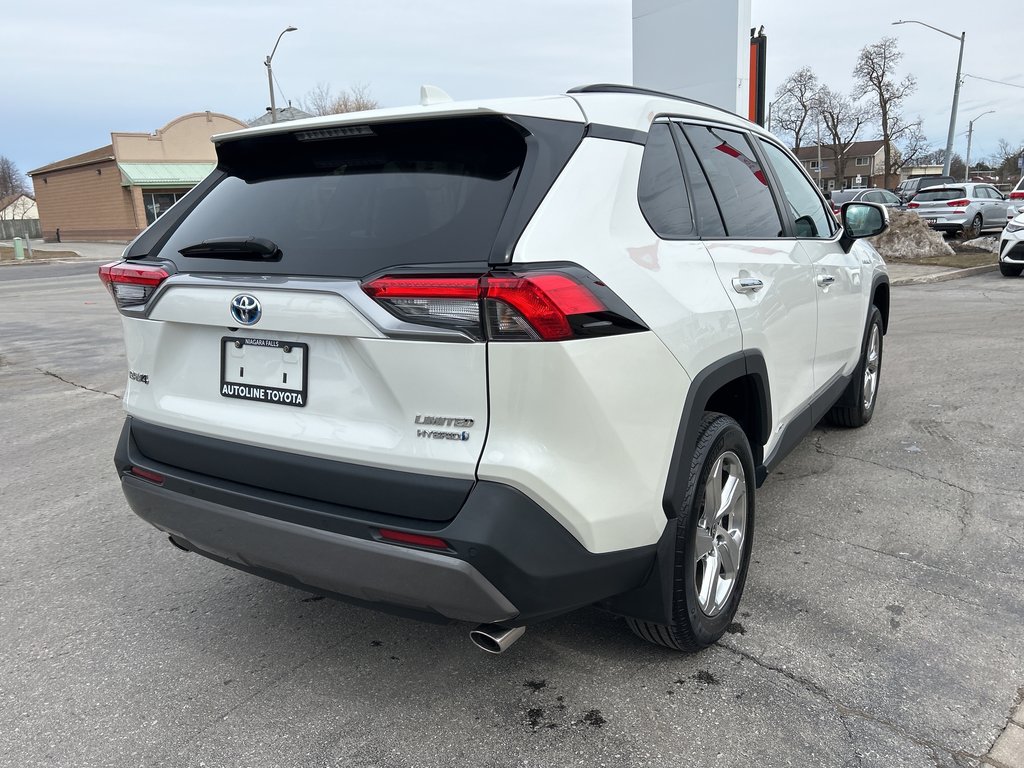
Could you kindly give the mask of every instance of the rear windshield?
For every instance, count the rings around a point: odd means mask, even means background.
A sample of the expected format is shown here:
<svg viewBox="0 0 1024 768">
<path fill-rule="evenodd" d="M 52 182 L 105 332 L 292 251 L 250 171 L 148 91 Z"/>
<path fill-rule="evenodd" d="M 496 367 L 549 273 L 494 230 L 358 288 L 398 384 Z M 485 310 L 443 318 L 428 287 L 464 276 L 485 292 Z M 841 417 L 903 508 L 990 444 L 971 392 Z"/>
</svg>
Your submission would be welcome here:
<svg viewBox="0 0 1024 768">
<path fill-rule="evenodd" d="M 967 196 L 964 188 L 946 188 L 936 190 L 920 192 L 914 199 L 915 202 L 928 202 L 949 201 L 964 198 Z"/>
<path fill-rule="evenodd" d="M 174 261 L 180 270 L 192 272 L 245 272 L 358 278 L 397 265 L 487 261 L 526 155 L 525 131 L 502 117 L 473 117 L 317 129 L 224 142 L 218 149 L 219 169 L 226 174 L 178 225 L 156 256 Z M 268 262 L 180 255 L 179 250 L 214 238 L 252 238 L 271 240 L 281 250 L 281 260 Z"/>
</svg>

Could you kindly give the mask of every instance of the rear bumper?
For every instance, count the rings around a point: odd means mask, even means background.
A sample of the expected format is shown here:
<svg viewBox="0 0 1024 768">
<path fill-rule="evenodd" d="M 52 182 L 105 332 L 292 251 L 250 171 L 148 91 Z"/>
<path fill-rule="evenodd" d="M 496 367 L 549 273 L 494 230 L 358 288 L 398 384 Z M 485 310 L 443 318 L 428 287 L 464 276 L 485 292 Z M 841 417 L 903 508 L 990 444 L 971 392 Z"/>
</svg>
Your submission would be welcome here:
<svg viewBox="0 0 1024 768">
<path fill-rule="evenodd" d="M 586 550 L 568 531 L 525 495 L 500 483 L 476 482 L 455 518 L 444 523 L 375 513 L 241 484 L 154 461 L 142 453 L 132 434 L 133 419 L 127 418 L 114 459 L 130 506 L 140 517 L 194 551 L 243 570 L 289 584 L 420 618 L 521 625 L 614 597 L 639 586 L 652 570 L 657 545 L 595 555 Z M 381 527 L 443 538 L 450 549 L 438 551 L 380 541 Z M 180 432 L 142 424 L 148 443 L 165 433 L 170 440 L 180 439 Z M 161 486 L 130 474 L 133 466 L 165 476 Z M 212 440 L 221 451 L 231 444 Z M 434 478 L 423 478 L 428 487 Z"/>
</svg>

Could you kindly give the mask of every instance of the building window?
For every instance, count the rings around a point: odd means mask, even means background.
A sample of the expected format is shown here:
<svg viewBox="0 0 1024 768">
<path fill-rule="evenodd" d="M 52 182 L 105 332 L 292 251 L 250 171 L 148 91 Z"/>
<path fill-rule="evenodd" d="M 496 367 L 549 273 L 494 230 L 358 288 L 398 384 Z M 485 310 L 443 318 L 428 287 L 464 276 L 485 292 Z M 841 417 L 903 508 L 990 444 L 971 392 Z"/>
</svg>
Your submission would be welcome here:
<svg viewBox="0 0 1024 768">
<path fill-rule="evenodd" d="M 813 170 L 817 170 L 819 167 L 819 162 L 816 160 L 810 160 L 810 169 Z"/>
<path fill-rule="evenodd" d="M 147 225 L 151 225 L 185 194 L 184 192 L 169 192 L 165 193 L 144 193 L 143 195 L 146 214 Z"/>
<path fill-rule="evenodd" d="M 869 165 L 869 157 L 857 157 L 855 161 L 855 166 L 865 166 Z"/>
</svg>

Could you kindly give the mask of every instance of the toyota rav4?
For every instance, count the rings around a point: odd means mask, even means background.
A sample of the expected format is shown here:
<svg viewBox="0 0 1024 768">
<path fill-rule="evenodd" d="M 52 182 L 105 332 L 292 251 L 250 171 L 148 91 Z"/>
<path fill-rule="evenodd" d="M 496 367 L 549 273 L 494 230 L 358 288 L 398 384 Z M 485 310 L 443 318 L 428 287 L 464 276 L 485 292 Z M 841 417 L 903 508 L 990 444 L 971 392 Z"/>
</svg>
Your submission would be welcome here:
<svg viewBox="0 0 1024 768">
<path fill-rule="evenodd" d="M 854 428 L 870 421 L 876 405 L 890 298 L 885 264 L 865 238 L 885 230 L 888 214 L 879 204 L 847 202 L 838 221 L 808 175 L 773 135 L 729 113 L 692 101 L 625 86 L 586 86 L 549 98 L 432 104 L 281 123 L 216 137 L 217 169 L 133 242 L 120 260 L 99 269 L 122 317 L 129 372 L 124 401 L 127 417 L 114 459 L 128 505 L 180 548 L 296 587 L 416 617 L 473 622 L 476 644 L 494 653 L 504 650 L 532 622 L 594 604 L 621 615 L 641 638 L 672 648 L 694 650 L 719 639 L 736 612 L 751 561 L 756 487 L 821 418 Z"/>
</svg>

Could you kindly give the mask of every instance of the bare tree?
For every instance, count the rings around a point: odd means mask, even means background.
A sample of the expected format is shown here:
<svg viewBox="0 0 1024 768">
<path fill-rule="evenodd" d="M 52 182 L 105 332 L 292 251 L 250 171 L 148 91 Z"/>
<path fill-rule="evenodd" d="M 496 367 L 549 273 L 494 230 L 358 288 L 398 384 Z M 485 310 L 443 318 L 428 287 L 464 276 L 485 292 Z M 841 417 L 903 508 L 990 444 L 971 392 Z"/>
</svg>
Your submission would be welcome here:
<svg viewBox="0 0 1024 768">
<path fill-rule="evenodd" d="M 377 108 L 379 104 L 372 96 L 366 84 L 357 84 L 335 95 L 327 82 L 320 82 L 299 101 L 300 107 L 305 111 L 318 116 L 368 110 Z"/>
<path fill-rule="evenodd" d="M 873 116 L 873 109 L 868 105 L 854 100 L 849 97 L 826 86 L 821 86 L 814 98 L 815 106 L 825 132 L 828 146 L 833 156 L 836 187 L 842 190 L 848 154 L 852 144 L 864 126 Z"/>
<path fill-rule="evenodd" d="M 814 112 L 814 96 L 820 86 L 818 78 L 810 68 L 806 66 L 799 69 L 784 80 L 775 92 L 776 100 L 770 110 L 770 121 L 769 130 L 791 135 L 793 139 L 793 146 L 797 150 L 801 147 L 805 131 L 813 120 Z"/>
<path fill-rule="evenodd" d="M 905 167 L 923 162 L 925 158 L 934 152 L 922 130 L 922 122 L 920 118 L 913 122 L 904 124 L 901 120 L 894 125 L 892 140 L 894 144 L 891 166 L 892 173 L 897 174 Z M 890 188 L 887 183 L 885 188 Z"/>
<path fill-rule="evenodd" d="M 902 58 L 897 39 L 893 37 L 886 37 L 877 43 L 863 47 L 853 72 L 855 83 L 853 98 L 858 100 L 869 94 L 877 104 L 877 116 L 879 120 L 880 136 L 883 142 L 884 170 L 884 188 L 890 188 L 889 178 L 893 168 L 893 152 L 897 138 L 894 134 L 898 129 L 905 131 L 910 130 L 910 126 L 903 123 L 900 110 L 904 101 L 916 89 L 916 80 L 911 74 L 897 81 L 895 71 Z"/>
<path fill-rule="evenodd" d="M 0 155 L 0 198 L 16 193 L 22 193 L 29 194 L 30 190 L 26 179 L 20 172 L 14 162 L 5 156 Z"/>
<path fill-rule="evenodd" d="M 996 152 L 989 159 L 991 164 L 997 171 L 1002 181 L 1013 181 L 1021 177 L 1022 172 L 1017 163 L 1019 158 L 1024 155 L 1024 141 L 1014 145 L 1002 138 L 998 141 Z"/>
</svg>

